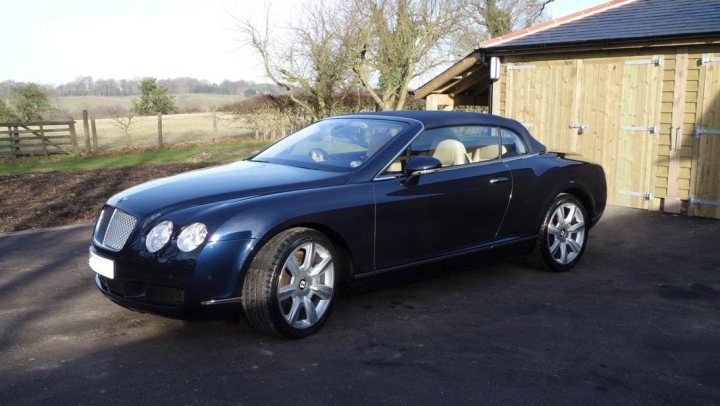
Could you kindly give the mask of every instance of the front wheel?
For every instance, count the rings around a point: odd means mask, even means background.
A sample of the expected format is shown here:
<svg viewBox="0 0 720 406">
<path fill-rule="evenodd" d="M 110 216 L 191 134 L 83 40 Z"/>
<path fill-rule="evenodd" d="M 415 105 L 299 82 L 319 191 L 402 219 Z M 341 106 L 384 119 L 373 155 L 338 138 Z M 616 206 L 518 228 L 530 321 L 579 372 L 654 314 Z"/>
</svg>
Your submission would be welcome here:
<svg viewBox="0 0 720 406">
<path fill-rule="evenodd" d="M 304 228 L 295 228 L 280 233 L 274 237 L 261 249 L 248 270 L 243 287 L 242 302 L 244 311 L 250 323 L 259 330 L 292 338 L 301 338 L 315 333 L 327 318 L 334 303 L 336 295 L 336 267 L 339 262 L 337 253 L 332 243 L 322 234 L 315 230 Z"/>
<path fill-rule="evenodd" d="M 555 199 L 545 214 L 540 230 L 535 249 L 531 256 L 532 262 L 554 271 L 567 271 L 577 264 L 580 260 L 587 244 L 588 232 L 586 221 L 587 213 L 581 202 L 573 196 L 568 194 L 560 194 Z"/>
</svg>

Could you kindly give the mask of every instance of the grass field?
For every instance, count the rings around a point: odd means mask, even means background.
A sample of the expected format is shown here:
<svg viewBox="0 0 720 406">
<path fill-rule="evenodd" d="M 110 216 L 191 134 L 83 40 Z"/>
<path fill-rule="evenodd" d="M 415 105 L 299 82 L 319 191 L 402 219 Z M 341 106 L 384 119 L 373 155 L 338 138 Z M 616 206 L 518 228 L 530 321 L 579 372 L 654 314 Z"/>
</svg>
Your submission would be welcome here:
<svg viewBox="0 0 720 406">
<path fill-rule="evenodd" d="M 216 113 L 217 130 L 213 130 L 213 113 L 193 113 L 191 114 L 177 114 L 163 116 L 162 122 L 163 134 L 163 143 L 169 145 L 183 143 L 208 143 L 226 139 L 246 139 L 252 135 L 252 130 L 243 122 L 228 114 Z M 157 135 L 158 123 L 157 116 L 145 117 L 136 116 L 132 119 L 132 123 L 129 128 L 130 140 L 128 145 L 128 138 L 112 118 L 96 119 L 96 126 L 98 138 L 98 150 L 102 151 L 130 147 L 151 147 L 158 146 L 158 139 Z M 84 137 L 82 120 L 76 119 L 76 127 L 81 148 L 84 144 Z"/>
<path fill-rule="evenodd" d="M 70 96 L 58 97 L 56 100 L 57 107 L 62 111 L 66 111 L 72 114 L 76 114 L 84 109 L 91 109 L 117 106 L 123 108 L 130 108 L 132 105 L 131 101 L 141 96 L 134 96 L 111 97 L 93 96 Z M 172 95 L 178 108 L 182 110 L 193 108 L 203 111 L 212 111 L 214 108 L 243 99 L 243 96 L 233 95 L 210 94 L 196 93 L 191 93 L 187 94 L 178 94 Z"/>
<path fill-rule="evenodd" d="M 211 144 L 178 146 L 170 148 L 121 153 L 105 156 L 90 156 L 86 157 L 66 156 L 41 157 L 0 160 L 0 176 L 7 175 L 15 175 L 32 172 L 67 171 L 81 171 L 132 166 L 146 164 L 195 163 L 225 163 L 244 159 L 267 146 L 269 142 L 247 141 L 249 142 L 226 142 Z"/>
</svg>

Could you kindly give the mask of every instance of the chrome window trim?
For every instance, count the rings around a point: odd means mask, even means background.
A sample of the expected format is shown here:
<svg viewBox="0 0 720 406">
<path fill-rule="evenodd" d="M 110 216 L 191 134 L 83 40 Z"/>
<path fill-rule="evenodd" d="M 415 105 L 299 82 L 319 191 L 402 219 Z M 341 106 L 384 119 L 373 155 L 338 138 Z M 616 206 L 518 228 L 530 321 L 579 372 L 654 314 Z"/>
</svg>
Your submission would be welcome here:
<svg viewBox="0 0 720 406">
<path fill-rule="evenodd" d="M 535 153 L 530 154 L 526 154 L 505 158 L 504 158 L 499 159 L 503 162 L 513 161 L 516 160 L 523 159 L 540 155 L 540 151 Z"/>
</svg>

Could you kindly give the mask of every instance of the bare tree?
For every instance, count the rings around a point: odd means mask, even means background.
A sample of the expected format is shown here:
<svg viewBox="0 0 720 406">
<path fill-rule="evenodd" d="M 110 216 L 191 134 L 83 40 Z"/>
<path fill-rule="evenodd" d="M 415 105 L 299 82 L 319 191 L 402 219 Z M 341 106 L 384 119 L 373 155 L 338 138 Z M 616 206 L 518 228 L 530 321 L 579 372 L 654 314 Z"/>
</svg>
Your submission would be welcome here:
<svg viewBox="0 0 720 406">
<path fill-rule="evenodd" d="M 452 44 L 448 41 L 452 36 L 464 23 L 467 18 L 462 11 L 465 5 L 465 0 L 356 0 L 353 19 L 357 41 L 353 70 L 378 107 L 383 110 L 395 110 L 403 108 L 407 98 L 409 86 L 412 80 L 450 61 L 454 56 Z"/>
<path fill-rule="evenodd" d="M 508 32 L 520 26 L 530 25 L 542 17 L 545 6 L 555 0 L 322 0 L 301 3 L 302 17 L 290 24 L 284 33 L 271 32 L 270 9 L 266 9 L 264 27 L 247 20 L 237 20 L 237 26 L 244 43 L 254 48 L 260 56 L 267 75 L 272 81 L 286 90 L 291 101 L 306 111 L 315 120 L 334 114 L 338 111 L 341 103 L 359 81 L 380 110 L 404 109 L 411 81 L 429 73 L 476 48 L 480 40 Z"/>
<path fill-rule="evenodd" d="M 270 7 L 266 9 L 264 28 L 260 27 L 247 20 L 236 19 L 237 27 L 243 42 L 255 49 L 261 58 L 266 74 L 271 80 L 286 91 L 291 101 L 302 108 L 315 120 L 329 116 L 333 114 L 339 99 L 353 88 L 349 67 L 351 49 L 346 42 L 353 27 L 343 24 L 342 2 L 330 0 L 305 4 L 299 22 L 291 22 L 285 32 L 271 32 Z"/>
<path fill-rule="evenodd" d="M 522 28 L 526 28 L 546 19 L 545 7 L 556 0 L 468 0 L 465 5 L 464 12 L 467 16 L 467 20 L 455 37 L 453 41 L 460 46 L 460 56 L 477 47 L 484 40 L 500 36 Z"/>
<path fill-rule="evenodd" d="M 112 125 L 121 130 L 126 137 L 127 147 L 131 147 L 132 140 L 130 128 L 134 123 L 135 113 L 134 109 L 124 109 L 117 106 L 113 106 L 108 108 L 108 113 L 111 117 L 113 121 Z"/>
</svg>

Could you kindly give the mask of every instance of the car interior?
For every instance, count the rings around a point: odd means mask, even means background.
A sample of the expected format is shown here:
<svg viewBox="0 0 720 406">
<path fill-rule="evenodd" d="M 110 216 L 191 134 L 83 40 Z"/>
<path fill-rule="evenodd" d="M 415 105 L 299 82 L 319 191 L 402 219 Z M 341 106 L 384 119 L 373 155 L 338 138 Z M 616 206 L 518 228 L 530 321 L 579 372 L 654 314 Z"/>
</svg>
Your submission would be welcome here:
<svg viewBox="0 0 720 406">
<path fill-rule="evenodd" d="M 431 156 L 439 160 L 443 168 L 490 161 L 502 158 L 508 158 L 526 154 L 527 150 L 521 138 L 513 132 L 504 128 L 485 126 L 459 126 L 426 130 L 414 140 L 407 151 L 399 156 L 388 168 L 384 173 L 391 174 L 397 174 L 402 172 L 407 159 L 422 155 Z"/>
</svg>

